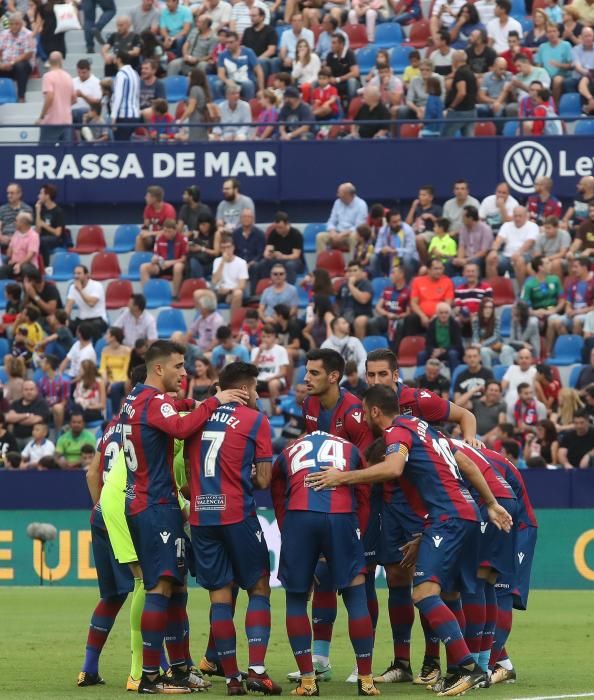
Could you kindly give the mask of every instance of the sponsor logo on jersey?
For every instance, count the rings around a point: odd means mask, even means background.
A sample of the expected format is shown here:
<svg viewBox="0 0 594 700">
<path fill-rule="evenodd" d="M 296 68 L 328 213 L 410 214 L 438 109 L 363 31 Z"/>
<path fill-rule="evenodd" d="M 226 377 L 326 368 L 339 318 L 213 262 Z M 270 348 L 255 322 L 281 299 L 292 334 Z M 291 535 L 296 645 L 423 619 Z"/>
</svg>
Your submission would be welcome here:
<svg viewBox="0 0 594 700">
<path fill-rule="evenodd" d="M 438 548 L 441 544 L 443 540 L 443 537 L 441 536 L 437 535 L 432 537 L 435 547 Z"/>
<path fill-rule="evenodd" d="M 518 555 L 519 563 L 522 564 L 523 560 L 525 556 L 526 555 L 522 552 L 519 552 Z"/>
<path fill-rule="evenodd" d="M 162 531 L 164 532 L 160 532 L 159 534 L 164 544 L 168 544 L 167 543 L 171 535 L 171 533 L 166 531 Z"/>
<path fill-rule="evenodd" d="M 343 428 L 343 423 L 342 419 L 337 419 L 335 425 L 336 425 L 336 429 L 338 430 Z"/>
<path fill-rule="evenodd" d="M 226 510 L 226 494 L 201 494 L 203 495 L 196 496 L 194 506 L 194 511 L 222 511 Z"/>
<path fill-rule="evenodd" d="M 318 418 L 310 415 L 306 415 L 306 420 L 311 420 L 309 421 L 316 422 L 317 424 Z"/>
<path fill-rule="evenodd" d="M 164 418 L 168 418 L 172 416 L 177 415 L 177 411 L 175 409 L 171 404 L 167 403 L 163 403 L 160 408 L 161 414 L 162 414 Z"/>
</svg>

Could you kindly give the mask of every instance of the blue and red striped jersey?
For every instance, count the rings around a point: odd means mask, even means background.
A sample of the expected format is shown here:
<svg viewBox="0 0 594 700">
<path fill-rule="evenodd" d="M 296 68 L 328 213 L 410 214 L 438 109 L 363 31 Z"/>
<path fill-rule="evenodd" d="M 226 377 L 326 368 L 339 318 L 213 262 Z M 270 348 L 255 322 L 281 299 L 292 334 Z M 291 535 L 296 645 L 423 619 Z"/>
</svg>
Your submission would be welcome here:
<svg viewBox="0 0 594 700">
<path fill-rule="evenodd" d="M 384 438 L 386 446 L 386 456 L 399 451 L 401 447 L 405 447 L 408 453 L 407 462 L 399 482 L 406 496 L 410 488 L 414 488 L 424 502 L 430 519 L 434 522 L 452 517 L 473 521 L 480 521 L 480 514 L 478 508 L 471 495 L 464 486 L 449 440 L 443 437 L 424 420 L 399 416 L 394 419 L 392 426 L 384 431 Z"/>
<path fill-rule="evenodd" d="M 355 489 L 349 486 L 340 486 L 336 488 L 317 491 L 307 485 L 305 480 L 309 474 L 321 472 L 324 468 L 332 467 L 344 471 L 353 471 L 364 467 L 359 451 L 353 444 L 346 440 L 323 431 L 314 431 L 287 446 L 277 459 L 273 467 L 271 491 L 277 520 L 281 526 L 286 510 L 309 511 L 327 513 L 355 513 L 357 509 L 357 501 Z"/>
<path fill-rule="evenodd" d="M 271 427 L 265 415 L 249 407 L 232 403 L 221 406 L 213 412 L 201 431 L 193 435 L 185 444 L 185 458 L 189 461 L 191 473 L 190 484 L 190 521 L 191 525 L 206 526 L 229 525 L 240 522 L 255 513 L 254 486 L 251 479 L 253 466 L 257 462 L 272 462 Z"/>
<path fill-rule="evenodd" d="M 121 448 L 122 443 L 121 434 L 121 426 L 118 415 L 113 418 L 107 426 L 99 442 L 98 448 L 99 454 L 99 487 L 101 492 L 107 474 L 110 470 Z M 92 509 L 90 520 L 91 524 L 106 530 L 101 511 L 99 499 Z"/>
<path fill-rule="evenodd" d="M 481 472 L 484 478 L 496 499 L 503 498 L 512 499 L 516 500 L 516 496 L 510 485 L 501 474 L 499 471 L 494 468 L 489 459 L 483 452 L 478 450 L 461 440 L 456 439 L 452 439 L 452 442 L 457 449 L 470 459 Z M 470 484 L 468 484 L 470 492 L 480 505 L 483 505 L 482 500 Z"/>
<path fill-rule="evenodd" d="M 433 392 L 427 389 L 417 388 L 410 388 L 399 382 L 397 386 L 397 392 L 400 408 L 400 414 L 403 416 L 415 416 L 430 423 L 446 421 L 449 417 L 450 407 L 450 402 L 442 398 Z"/>
<path fill-rule="evenodd" d="M 153 387 L 138 383 L 125 398 L 120 413 L 122 436 L 122 448 L 124 452 L 127 470 L 126 505 L 126 514 L 134 515 L 153 505 L 162 504 L 178 504 L 177 491 L 173 470 L 173 454 L 174 438 L 184 440 L 201 430 L 213 411 L 220 405 L 215 397 L 209 398 L 185 416 L 179 415 L 173 400 Z"/>
<path fill-rule="evenodd" d="M 506 480 L 514 492 L 518 502 L 517 523 L 520 528 L 529 527 L 538 527 L 538 523 L 521 474 L 517 467 L 500 454 L 490 449 L 486 449 L 482 452 L 490 461 L 490 462 Z"/>
</svg>

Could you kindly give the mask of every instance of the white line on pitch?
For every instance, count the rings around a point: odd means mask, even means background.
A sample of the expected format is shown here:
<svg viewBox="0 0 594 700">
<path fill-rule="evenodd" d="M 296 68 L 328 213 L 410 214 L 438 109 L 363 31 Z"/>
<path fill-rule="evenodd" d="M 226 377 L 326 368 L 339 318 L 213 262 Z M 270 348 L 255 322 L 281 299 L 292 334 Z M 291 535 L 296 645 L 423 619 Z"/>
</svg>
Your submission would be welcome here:
<svg viewBox="0 0 594 700">
<path fill-rule="evenodd" d="M 573 698 L 579 698 L 594 697 L 594 692 L 589 693 L 573 694 L 558 695 L 546 696 L 534 696 L 523 698 L 515 698 L 512 700 L 563 700 Z"/>
</svg>

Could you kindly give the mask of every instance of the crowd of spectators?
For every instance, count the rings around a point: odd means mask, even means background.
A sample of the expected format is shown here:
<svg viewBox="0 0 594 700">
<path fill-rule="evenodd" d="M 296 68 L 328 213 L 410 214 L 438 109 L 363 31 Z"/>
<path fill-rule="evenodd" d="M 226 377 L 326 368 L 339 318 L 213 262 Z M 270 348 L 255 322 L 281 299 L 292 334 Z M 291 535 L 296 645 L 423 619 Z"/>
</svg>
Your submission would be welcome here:
<svg viewBox="0 0 594 700">
<path fill-rule="evenodd" d="M 58 141 L 74 137 L 90 141 L 148 139 L 164 141 L 335 138 L 381 138 L 400 134 L 399 119 L 417 120 L 414 133 L 425 137 L 475 134 L 476 120 L 521 119 L 522 134 L 559 135 L 567 128 L 558 116 L 564 95 L 572 95 L 567 116 L 594 115 L 594 11 L 588 0 L 578 0 L 563 7 L 552 1 L 541 5 L 528 1 L 525 13 L 513 17 L 511 0 L 480 0 L 474 4 L 456 0 L 435 0 L 430 4 L 428 21 L 423 19 L 420 0 L 356 0 L 327 4 L 272 0 L 206 0 L 195 2 L 144 0 L 128 14 L 116 17 L 116 32 L 102 34 L 116 10 L 113 0 L 100 3 L 103 13 L 96 21 L 97 0 L 84 0 L 80 5 L 87 53 L 101 49 L 94 73 L 89 59 L 78 60 L 76 77 L 61 68 L 67 51 L 63 33 L 55 34 L 54 0 L 30 3 L 25 13 L 16 10 L 21 5 L 8 0 L 0 6 L 7 13 L 6 28 L 0 32 L 0 76 L 14 79 L 18 101 L 25 101 L 28 80 L 39 64 L 42 68 L 44 101 L 39 117 L 41 140 Z M 166 79 L 187 75 L 186 98 L 168 96 Z M 388 23 L 396 30 L 374 45 L 380 27 Z M 493 122 L 486 132 L 503 133 L 504 120 Z M 333 120 L 352 119 L 352 125 L 331 128 Z"/>
<path fill-rule="evenodd" d="M 391 347 L 402 361 L 414 353 L 405 380 L 448 397 L 475 413 L 481 438 L 493 448 L 509 438 L 519 441 L 527 467 L 587 468 L 594 465 L 594 177 L 584 177 L 565 212 L 550 178 L 541 178 L 525 203 L 511 197 L 505 183 L 479 202 L 466 181 L 455 181 L 451 200 L 436 202 L 431 185 L 423 186 L 406 213 L 361 199 L 353 182 L 340 183 L 326 223 L 312 242 L 318 251 L 306 254 L 303 232 L 280 210 L 269 225 L 261 225 L 254 202 L 242 192 L 239 180 L 225 180 L 217 208 L 202 202 L 199 187 L 189 186 L 177 211 L 160 186 L 149 185 L 135 249 L 153 253 L 140 269 L 140 284 L 126 306 L 108 315 L 105 282 L 93 279 L 86 264 L 77 265 L 64 295 L 44 270 L 71 242 L 55 188 L 45 184 L 35 205 L 24 202 L 19 184 L 8 185 L 6 203 L 0 206 L 0 240 L 6 304 L 0 331 L 4 355 L 0 436 L 4 465 L 19 468 L 80 468 L 92 455 L 95 429 L 117 412 L 129 386 L 129 375 L 158 335 L 156 312 L 148 309 L 144 290 L 152 277 L 169 280 L 174 301 L 180 300 L 185 280 L 201 282 L 191 288 L 195 319 L 170 337 L 185 344 L 188 380 L 183 392 L 201 401 L 219 372 L 229 361 L 253 361 L 259 369 L 258 390 L 279 431 L 277 445 L 299 430 L 307 351 L 320 347 L 336 349 L 347 362 L 343 386 L 360 395 L 365 388 L 365 359 L 372 348 Z M 555 360 L 564 336 L 575 339 L 582 352 L 570 377 L 563 382 Z M 498 297 L 503 289 L 508 295 L 504 307 Z M 43 249 L 44 236 L 52 245 Z"/>
</svg>

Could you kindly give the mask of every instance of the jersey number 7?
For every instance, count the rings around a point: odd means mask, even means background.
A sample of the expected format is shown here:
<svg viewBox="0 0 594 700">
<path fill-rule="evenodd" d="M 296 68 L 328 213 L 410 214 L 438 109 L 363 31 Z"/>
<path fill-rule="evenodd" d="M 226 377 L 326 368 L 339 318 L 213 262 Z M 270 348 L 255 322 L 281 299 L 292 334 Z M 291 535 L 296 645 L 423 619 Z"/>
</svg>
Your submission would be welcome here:
<svg viewBox="0 0 594 700">
<path fill-rule="evenodd" d="M 225 431 L 204 431 L 202 434 L 202 440 L 209 443 L 204 462 L 204 477 L 214 477 L 216 473 L 216 465 L 219 451 L 225 438 Z"/>
</svg>

